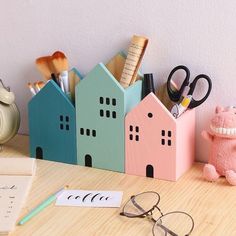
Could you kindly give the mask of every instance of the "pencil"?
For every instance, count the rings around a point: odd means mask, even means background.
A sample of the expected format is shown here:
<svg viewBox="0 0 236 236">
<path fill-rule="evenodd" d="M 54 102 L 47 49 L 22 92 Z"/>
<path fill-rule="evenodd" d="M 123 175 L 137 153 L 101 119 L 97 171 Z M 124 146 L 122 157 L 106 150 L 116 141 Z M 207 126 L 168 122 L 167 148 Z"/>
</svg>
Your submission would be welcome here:
<svg viewBox="0 0 236 236">
<path fill-rule="evenodd" d="M 29 220 L 35 216 L 48 206 L 54 201 L 55 201 L 58 196 L 60 196 L 63 191 L 63 190 L 68 188 L 68 186 L 64 186 L 66 187 L 62 188 L 50 196 L 37 206 L 33 209 L 25 216 L 18 222 L 18 225 L 22 225 L 29 221 Z"/>
</svg>

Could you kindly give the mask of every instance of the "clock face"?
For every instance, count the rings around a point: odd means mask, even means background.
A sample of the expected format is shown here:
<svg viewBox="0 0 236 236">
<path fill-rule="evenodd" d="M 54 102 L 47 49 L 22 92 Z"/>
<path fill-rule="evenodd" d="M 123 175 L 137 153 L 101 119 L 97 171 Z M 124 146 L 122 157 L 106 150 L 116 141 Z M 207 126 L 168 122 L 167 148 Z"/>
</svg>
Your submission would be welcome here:
<svg viewBox="0 0 236 236">
<path fill-rule="evenodd" d="M 0 103 L 0 145 L 3 144 L 8 141 L 13 137 L 14 137 L 17 132 L 19 128 L 20 122 L 20 116 L 19 111 L 15 103 L 8 105 L 1 102 Z"/>
</svg>

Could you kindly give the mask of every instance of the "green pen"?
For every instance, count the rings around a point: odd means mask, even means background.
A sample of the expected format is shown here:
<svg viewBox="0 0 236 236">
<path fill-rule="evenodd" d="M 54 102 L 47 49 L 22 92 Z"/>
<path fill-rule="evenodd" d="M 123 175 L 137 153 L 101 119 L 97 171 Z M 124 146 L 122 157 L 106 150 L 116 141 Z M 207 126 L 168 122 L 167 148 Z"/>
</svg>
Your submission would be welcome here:
<svg viewBox="0 0 236 236">
<path fill-rule="evenodd" d="M 18 222 L 18 225 L 22 225 L 26 223 L 28 221 L 33 217 L 39 213 L 45 208 L 49 205 L 54 201 L 55 201 L 57 197 L 61 195 L 64 190 L 68 188 L 68 186 L 65 186 L 65 187 L 59 190 L 50 196 L 45 200 L 33 209 L 24 217 Z"/>
</svg>

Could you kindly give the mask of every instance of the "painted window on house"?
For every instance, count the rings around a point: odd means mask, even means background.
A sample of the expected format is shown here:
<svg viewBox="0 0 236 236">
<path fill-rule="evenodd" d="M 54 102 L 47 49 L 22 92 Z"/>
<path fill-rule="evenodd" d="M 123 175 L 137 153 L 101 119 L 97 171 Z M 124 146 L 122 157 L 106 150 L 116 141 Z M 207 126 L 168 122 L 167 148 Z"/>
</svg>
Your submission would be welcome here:
<svg viewBox="0 0 236 236">
<path fill-rule="evenodd" d="M 68 115 L 64 116 L 65 115 L 60 115 L 59 118 L 59 127 L 61 130 L 65 130 L 69 131 L 70 129 L 70 122 L 69 124 L 70 120 L 70 117 Z"/>
<path fill-rule="evenodd" d="M 165 145 L 170 146 L 172 145 L 172 139 L 171 141 L 172 135 L 172 131 L 170 130 L 161 130 L 161 145 Z"/>
<path fill-rule="evenodd" d="M 129 132 L 130 132 L 129 136 L 129 140 L 134 141 L 139 141 L 139 126 L 135 126 L 131 125 L 129 127 Z"/>
<path fill-rule="evenodd" d="M 117 113 L 116 108 L 117 104 L 117 100 L 116 98 L 104 97 L 99 97 L 99 104 L 101 105 L 100 108 L 99 113 L 100 117 L 106 118 L 110 118 L 115 119 L 117 118 Z"/>
<path fill-rule="evenodd" d="M 96 137 L 97 133 L 96 130 L 92 129 L 82 128 L 80 128 L 80 135 L 82 135 L 83 137 L 83 135 L 87 136 Z"/>
</svg>

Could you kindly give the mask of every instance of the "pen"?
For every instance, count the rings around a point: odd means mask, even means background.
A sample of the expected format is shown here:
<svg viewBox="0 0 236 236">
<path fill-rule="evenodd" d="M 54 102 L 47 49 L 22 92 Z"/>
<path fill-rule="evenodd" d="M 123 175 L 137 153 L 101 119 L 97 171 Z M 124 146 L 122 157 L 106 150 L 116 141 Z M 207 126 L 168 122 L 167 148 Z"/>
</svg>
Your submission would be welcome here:
<svg viewBox="0 0 236 236">
<path fill-rule="evenodd" d="M 148 95 L 148 94 L 152 92 L 155 93 L 154 89 L 153 74 L 151 73 L 147 74 L 144 74 L 143 82 L 142 93 L 142 98 L 143 98 Z"/>
<path fill-rule="evenodd" d="M 185 97 L 184 98 L 180 104 L 176 104 L 172 107 L 171 112 L 172 115 L 176 118 L 177 118 L 185 111 L 186 111 L 191 101 L 192 97 L 191 95 L 188 95 Z"/>
<path fill-rule="evenodd" d="M 18 222 L 18 225 L 22 225 L 28 221 L 33 217 L 39 213 L 45 208 L 49 205 L 54 201 L 55 201 L 58 196 L 60 196 L 63 191 L 68 188 L 68 186 L 64 186 L 66 187 L 62 188 L 50 196 L 37 206 L 33 209 L 24 217 Z"/>
</svg>

